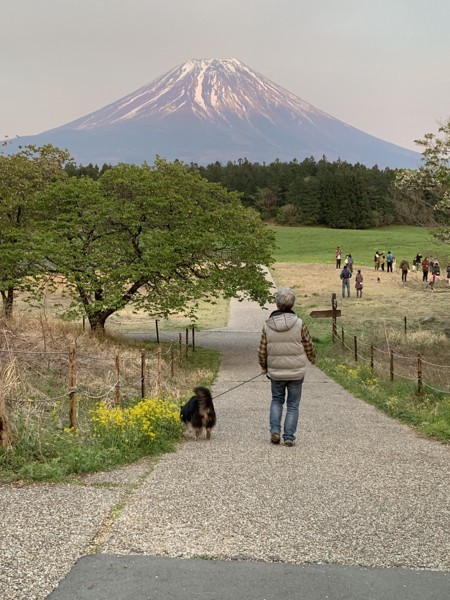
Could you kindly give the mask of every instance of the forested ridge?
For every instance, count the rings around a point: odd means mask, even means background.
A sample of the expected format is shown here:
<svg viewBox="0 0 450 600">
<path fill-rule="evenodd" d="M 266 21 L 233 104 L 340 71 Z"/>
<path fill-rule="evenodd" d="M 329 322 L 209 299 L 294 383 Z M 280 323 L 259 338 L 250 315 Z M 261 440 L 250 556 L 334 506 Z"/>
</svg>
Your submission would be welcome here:
<svg viewBox="0 0 450 600">
<path fill-rule="evenodd" d="M 256 209 L 264 220 L 272 220 L 280 224 L 291 225 L 319 225 L 334 228 L 366 229 L 371 227 L 389 225 L 399 222 L 391 192 L 391 187 L 397 172 L 391 169 L 368 168 L 361 164 L 353 165 L 343 161 L 329 162 L 324 158 L 318 161 L 311 157 L 302 161 L 281 162 L 277 160 L 269 164 L 253 163 L 245 159 L 223 164 L 218 161 L 202 167 L 192 162 L 188 168 L 198 172 L 210 182 L 219 183 L 229 190 L 239 192 L 243 205 Z M 108 165 L 98 166 L 90 165 L 77 167 L 70 163 L 66 168 L 69 174 L 75 176 L 88 176 L 95 179 L 108 169 Z"/>
</svg>

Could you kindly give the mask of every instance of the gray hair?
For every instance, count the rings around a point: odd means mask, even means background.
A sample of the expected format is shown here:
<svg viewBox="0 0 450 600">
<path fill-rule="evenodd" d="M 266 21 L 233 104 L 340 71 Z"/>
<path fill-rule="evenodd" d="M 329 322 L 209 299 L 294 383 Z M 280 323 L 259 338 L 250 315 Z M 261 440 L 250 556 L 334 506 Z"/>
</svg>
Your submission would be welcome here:
<svg viewBox="0 0 450 600">
<path fill-rule="evenodd" d="M 279 310 L 288 310 L 292 308 L 295 303 L 296 298 L 294 292 L 289 288 L 281 289 L 275 293 L 274 298 L 276 304 Z"/>
</svg>

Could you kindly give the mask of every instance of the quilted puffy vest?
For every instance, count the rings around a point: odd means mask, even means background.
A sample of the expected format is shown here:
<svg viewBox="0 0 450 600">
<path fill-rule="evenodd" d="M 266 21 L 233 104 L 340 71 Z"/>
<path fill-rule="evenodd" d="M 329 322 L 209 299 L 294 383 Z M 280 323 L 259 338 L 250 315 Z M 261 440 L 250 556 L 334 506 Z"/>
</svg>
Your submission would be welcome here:
<svg viewBox="0 0 450 600">
<path fill-rule="evenodd" d="M 272 314 L 265 324 L 265 330 L 267 342 L 267 367 L 269 376 L 275 380 L 299 380 L 304 378 L 306 368 L 307 358 L 302 342 L 301 330 L 302 326 L 302 321 L 293 313 L 279 313 Z"/>
</svg>

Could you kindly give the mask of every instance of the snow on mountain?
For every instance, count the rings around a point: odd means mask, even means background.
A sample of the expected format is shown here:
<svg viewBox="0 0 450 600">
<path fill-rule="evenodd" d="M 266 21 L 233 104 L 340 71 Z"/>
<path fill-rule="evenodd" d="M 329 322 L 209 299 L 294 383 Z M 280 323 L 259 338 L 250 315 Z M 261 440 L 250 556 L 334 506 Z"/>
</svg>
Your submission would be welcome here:
<svg viewBox="0 0 450 600">
<path fill-rule="evenodd" d="M 288 161 L 313 156 L 320 159 L 324 154 L 330 161 L 338 159 L 383 167 L 413 167 L 417 165 L 418 154 L 369 135 L 340 121 L 316 108 L 235 59 L 190 60 L 124 97 L 92 113 L 44 133 L 19 140 L 22 145 L 28 143 L 39 144 L 48 143 L 67 148 L 79 163 L 153 162 L 156 154 L 171 160 L 177 159 L 200 164 L 244 158 L 254 162 L 270 162 L 276 159 Z M 8 151 L 14 151 L 14 143 L 9 146 Z"/>
<path fill-rule="evenodd" d="M 281 107 L 289 113 L 293 120 L 307 119 L 312 122 L 312 115 L 326 115 L 309 104 L 252 70 L 236 59 L 228 59 L 190 60 L 112 104 L 64 126 L 79 130 L 107 126 L 131 120 L 145 119 L 155 116 L 161 119 L 177 113 L 190 112 L 199 118 L 213 122 L 221 120 L 227 123 L 231 115 L 249 123 L 249 115 L 259 115 L 273 122 L 273 109 Z"/>
</svg>

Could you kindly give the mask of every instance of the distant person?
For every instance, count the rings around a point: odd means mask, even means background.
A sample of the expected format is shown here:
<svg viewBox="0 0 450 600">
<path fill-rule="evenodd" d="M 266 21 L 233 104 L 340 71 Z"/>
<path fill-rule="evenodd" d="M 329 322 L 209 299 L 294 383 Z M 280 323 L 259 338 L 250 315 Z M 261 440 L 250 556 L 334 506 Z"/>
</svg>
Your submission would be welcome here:
<svg viewBox="0 0 450 600">
<path fill-rule="evenodd" d="M 384 273 L 385 269 L 385 263 L 386 261 L 385 256 L 383 253 L 380 257 L 380 263 L 381 269 Z"/>
<path fill-rule="evenodd" d="M 336 250 L 336 269 L 340 269 L 341 267 L 341 261 L 342 251 L 340 246 L 338 246 Z"/>
<path fill-rule="evenodd" d="M 415 258 L 416 266 L 416 270 L 419 271 L 420 269 L 421 264 L 422 260 L 422 254 L 418 253 L 417 253 Z"/>
<path fill-rule="evenodd" d="M 423 277 L 422 281 L 425 282 L 429 281 L 428 280 L 429 268 L 429 260 L 427 256 L 423 261 L 422 264 L 422 269 Z"/>
<path fill-rule="evenodd" d="M 394 255 L 392 254 L 390 250 L 389 250 L 386 256 L 387 272 L 393 272 L 393 263 L 395 259 Z"/>
<path fill-rule="evenodd" d="M 375 252 L 374 259 L 374 268 L 375 270 L 379 270 L 380 264 L 380 254 L 378 250 Z"/>
<path fill-rule="evenodd" d="M 347 265 L 351 272 L 353 273 L 353 259 L 351 254 L 348 254 L 347 259 Z"/>
<path fill-rule="evenodd" d="M 345 291 L 347 291 L 347 297 L 350 297 L 350 278 L 352 277 L 352 273 L 351 272 L 347 265 L 346 264 L 340 274 L 340 278 L 342 281 L 342 296 L 344 299 L 345 295 Z"/>
<path fill-rule="evenodd" d="M 362 298 L 363 282 L 363 276 L 360 269 L 358 269 L 355 280 L 356 296 Z"/>
<path fill-rule="evenodd" d="M 439 278 L 440 274 L 440 266 L 438 261 L 434 259 L 433 261 L 433 265 L 431 271 L 432 278 L 430 283 L 428 284 L 430 285 L 432 290 L 434 291 L 434 286 L 437 278 Z"/>
<path fill-rule="evenodd" d="M 409 262 L 408 261 L 406 257 L 404 257 L 400 264 L 400 268 L 402 272 L 402 281 L 405 282 L 407 281 L 407 275 L 410 268 Z"/>
<path fill-rule="evenodd" d="M 450 285 L 450 261 L 447 266 L 447 270 L 446 268 L 447 274 L 447 279 L 449 287 Z"/>
</svg>

